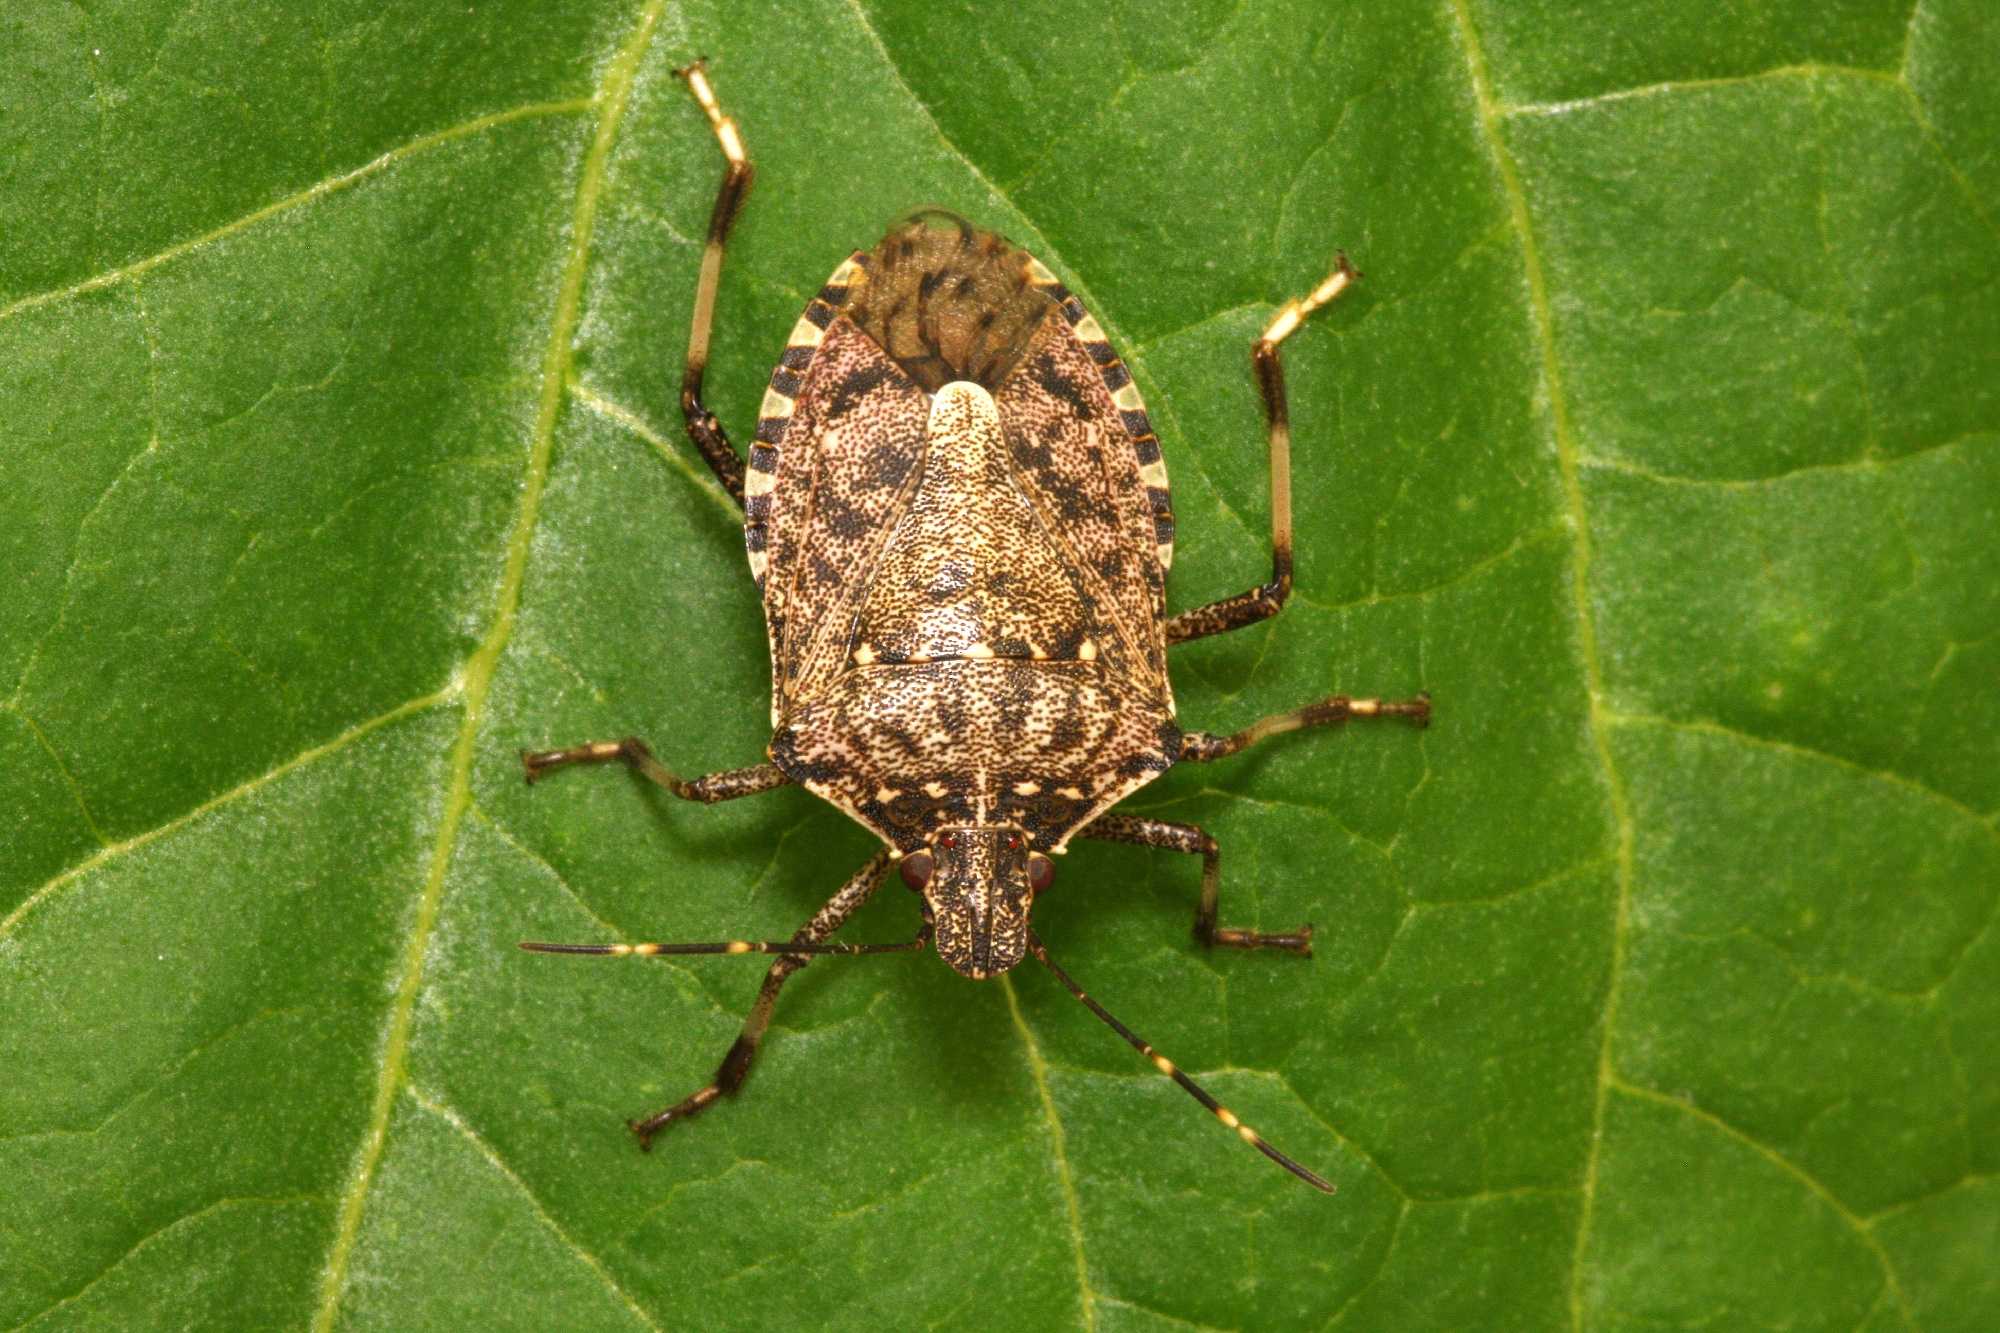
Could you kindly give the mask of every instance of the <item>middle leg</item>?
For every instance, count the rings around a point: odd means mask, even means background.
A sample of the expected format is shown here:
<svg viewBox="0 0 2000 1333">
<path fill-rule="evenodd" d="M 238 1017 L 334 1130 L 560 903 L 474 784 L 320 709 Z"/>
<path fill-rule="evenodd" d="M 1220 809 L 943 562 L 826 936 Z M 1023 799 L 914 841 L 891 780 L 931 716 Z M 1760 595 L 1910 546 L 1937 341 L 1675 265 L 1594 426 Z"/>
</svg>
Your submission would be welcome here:
<svg viewBox="0 0 2000 1333">
<path fill-rule="evenodd" d="M 1312 928 L 1309 923 L 1286 932 L 1267 932 L 1217 926 L 1220 848 L 1213 837 L 1197 826 L 1128 815 L 1106 814 L 1080 830 L 1083 837 L 1164 848 L 1203 857 L 1202 886 L 1194 924 L 1194 937 L 1205 946 L 1218 945 L 1241 948 L 1275 948 L 1310 957 Z"/>
<path fill-rule="evenodd" d="M 572 765 L 620 761 L 681 799 L 710 804 L 756 794 L 789 784 L 790 779 L 773 764 L 766 763 L 708 774 L 691 780 L 682 778 L 661 764 L 648 745 L 636 736 L 616 741 L 599 741 L 560 749 L 520 752 L 527 782 L 532 784 L 545 772 Z"/>
<path fill-rule="evenodd" d="M 1263 739 L 1309 727 L 1341 725 L 1350 720 L 1408 716 L 1419 729 L 1428 725 L 1432 704 L 1426 691 L 1406 700 L 1387 700 L 1336 695 L 1288 712 L 1268 716 L 1237 732 L 1220 736 L 1203 731 L 1183 732 L 1179 760 L 1205 762 L 1230 756 Z"/>
</svg>

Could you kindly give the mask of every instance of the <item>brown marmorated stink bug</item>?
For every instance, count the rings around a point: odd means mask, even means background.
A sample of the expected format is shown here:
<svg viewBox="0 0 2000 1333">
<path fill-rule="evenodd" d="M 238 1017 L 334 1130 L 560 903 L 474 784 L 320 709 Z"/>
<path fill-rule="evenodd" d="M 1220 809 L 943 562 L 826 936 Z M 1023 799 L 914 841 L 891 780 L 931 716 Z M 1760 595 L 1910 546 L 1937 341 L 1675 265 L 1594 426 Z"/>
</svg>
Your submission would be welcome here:
<svg viewBox="0 0 2000 1333">
<path fill-rule="evenodd" d="M 523 754 L 528 779 L 568 764 L 622 761 L 680 798 L 712 804 L 799 783 L 875 832 L 885 845 L 787 941 L 521 945 L 530 951 L 597 955 L 776 954 L 745 1024 L 709 1084 L 631 1126 L 642 1143 L 742 1086 L 785 980 L 814 955 L 908 952 L 931 946 L 955 971 L 977 980 L 1001 975 L 1032 954 L 1084 1005 L 1245 1141 L 1305 1182 L 1331 1193 L 1329 1183 L 1275 1148 L 1097 1002 L 1052 961 L 1030 924 L 1031 909 L 1073 836 L 1168 848 L 1204 858 L 1194 934 L 1201 944 L 1310 954 L 1311 927 L 1274 933 L 1218 926 L 1219 847 L 1198 827 L 1106 811 L 1178 762 L 1214 761 L 1281 732 L 1391 715 L 1427 722 L 1428 696 L 1395 702 L 1334 696 L 1222 736 L 1179 727 L 1165 661 L 1170 646 L 1256 623 L 1279 612 L 1292 584 L 1289 427 L 1278 345 L 1357 277 L 1345 260 L 1308 297 L 1285 304 L 1251 349 L 1268 422 L 1273 558 L 1271 581 L 1212 604 L 1168 616 L 1164 596 L 1175 531 L 1164 464 L 1135 383 L 1096 322 L 1040 261 L 943 211 L 921 212 L 839 266 L 796 324 L 764 398 L 746 467 L 701 395 L 725 240 L 754 174 L 734 121 L 723 114 L 700 62 L 680 72 L 710 123 L 727 161 L 699 274 L 681 396 L 688 432 L 723 487 L 744 506 L 747 556 L 766 614 L 774 685 L 768 762 L 688 780 L 671 773 L 637 737 Z M 873 894 L 892 866 L 921 898 L 922 928 L 911 941 L 840 945 L 827 939 Z"/>
</svg>

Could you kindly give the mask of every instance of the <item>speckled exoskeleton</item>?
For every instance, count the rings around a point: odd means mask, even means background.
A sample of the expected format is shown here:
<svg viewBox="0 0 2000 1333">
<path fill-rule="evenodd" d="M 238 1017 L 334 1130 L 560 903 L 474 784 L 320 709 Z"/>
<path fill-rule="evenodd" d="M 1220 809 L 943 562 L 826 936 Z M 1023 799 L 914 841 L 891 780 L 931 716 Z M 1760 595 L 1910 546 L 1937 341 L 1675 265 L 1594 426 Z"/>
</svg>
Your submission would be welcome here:
<svg viewBox="0 0 2000 1333">
<path fill-rule="evenodd" d="M 1268 422 L 1273 559 L 1271 580 L 1231 598 L 1169 616 L 1165 606 L 1175 527 L 1164 460 L 1131 374 L 1080 302 L 1039 261 L 1001 238 L 938 210 L 915 215 L 839 266 L 796 324 L 765 396 L 746 465 L 700 397 L 725 241 L 752 179 L 752 166 L 700 63 L 682 71 L 727 159 L 698 282 L 681 397 L 689 435 L 725 489 L 744 506 L 748 560 L 765 608 L 772 661 L 772 726 L 767 763 L 686 780 L 673 774 L 637 737 L 523 754 L 528 778 L 568 764 L 621 760 L 681 798 L 712 803 L 799 783 L 879 835 L 884 845 L 790 940 L 668 944 L 522 945 L 533 951 L 635 956 L 699 953 L 777 954 L 742 1032 L 707 1086 L 631 1126 L 642 1142 L 742 1085 L 785 979 L 815 955 L 934 950 L 954 970 L 976 980 L 1000 975 L 1031 953 L 1092 1011 L 1251 1145 L 1318 1189 L 1332 1186 L 1270 1145 L 1089 996 L 1051 960 L 1031 926 L 1031 910 L 1074 836 L 1169 848 L 1204 858 L 1194 933 L 1200 944 L 1310 954 L 1311 926 L 1273 933 L 1217 925 L 1219 848 L 1195 826 L 1106 812 L 1177 762 L 1211 762 L 1280 732 L 1392 715 L 1426 723 L 1430 701 L 1331 697 L 1223 736 L 1180 727 L 1168 677 L 1169 647 L 1268 619 L 1284 605 L 1292 582 L 1289 427 L 1278 345 L 1358 276 L 1345 260 L 1310 295 L 1284 305 L 1251 349 Z M 828 943 L 892 866 L 920 897 L 923 926 L 914 940 L 877 946 Z"/>
</svg>

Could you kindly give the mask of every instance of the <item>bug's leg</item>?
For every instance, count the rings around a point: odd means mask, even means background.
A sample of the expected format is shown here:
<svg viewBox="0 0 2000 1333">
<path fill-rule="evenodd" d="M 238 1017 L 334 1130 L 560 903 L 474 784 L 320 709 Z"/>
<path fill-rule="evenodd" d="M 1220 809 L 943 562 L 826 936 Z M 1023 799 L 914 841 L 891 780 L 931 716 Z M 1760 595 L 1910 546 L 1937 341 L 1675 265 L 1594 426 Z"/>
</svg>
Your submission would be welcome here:
<svg viewBox="0 0 2000 1333">
<path fill-rule="evenodd" d="M 771 1018 L 779 992 L 790 975 L 811 961 L 806 955 L 788 954 L 777 958 L 770 966 L 741 1031 L 709 1083 L 673 1105 L 629 1124 L 643 1148 L 649 1149 L 652 1137 L 667 1126 L 695 1115 L 725 1095 L 733 1094 L 745 1080 Z M 887 850 L 875 854 L 793 937 L 792 942 L 818 944 L 838 929 L 878 888 L 891 859 Z"/>
<path fill-rule="evenodd" d="M 766 763 L 708 774 L 691 780 L 681 778 L 661 764 L 645 742 L 634 736 L 620 740 L 597 742 L 560 749 L 520 752 L 527 782 L 533 783 L 544 772 L 571 765 L 620 761 L 681 799 L 710 804 L 760 793 L 788 784 L 790 779 L 773 764 Z"/>
<path fill-rule="evenodd" d="M 1338 256 L 1336 270 L 1305 297 L 1286 303 L 1252 346 L 1252 362 L 1267 417 L 1271 502 L 1273 569 L 1271 581 L 1236 595 L 1171 617 L 1166 626 L 1167 643 L 1174 645 L 1243 627 L 1277 615 L 1290 594 L 1293 572 L 1289 413 L 1278 346 L 1314 311 L 1332 301 L 1359 276 L 1343 254 Z"/>
<path fill-rule="evenodd" d="M 1183 733 L 1179 760 L 1205 762 L 1230 756 L 1264 739 L 1309 727 L 1341 725 L 1352 719 L 1407 717 L 1418 727 L 1428 726 L 1432 705 L 1427 691 L 1406 700 L 1387 700 L 1336 695 L 1288 712 L 1269 716 L 1237 732 L 1219 736 L 1209 732 L 1192 731 Z"/>
<path fill-rule="evenodd" d="M 1081 836 L 1198 854 L 1203 858 L 1202 885 L 1194 923 L 1194 937 L 1205 946 L 1223 946 L 1249 949 L 1274 948 L 1310 957 L 1312 926 L 1307 923 L 1287 932 L 1266 932 L 1217 926 L 1219 890 L 1219 846 L 1211 835 L 1197 826 L 1128 815 L 1106 814 L 1080 830 Z"/>
<path fill-rule="evenodd" d="M 707 77 L 704 64 L 700 60 L 676 73 L 684 80 L 711 124 L 727 164 L 711 216 L 697 287 L 686 356 L 681 399 L 688 434 L 726 491 L 741 505 L 744 500 L 744 463 L 715 415 L 703 404 L 701 396 L 726 238 L 755 175 L 734 119 L 724 116 Z"/>
</svg>

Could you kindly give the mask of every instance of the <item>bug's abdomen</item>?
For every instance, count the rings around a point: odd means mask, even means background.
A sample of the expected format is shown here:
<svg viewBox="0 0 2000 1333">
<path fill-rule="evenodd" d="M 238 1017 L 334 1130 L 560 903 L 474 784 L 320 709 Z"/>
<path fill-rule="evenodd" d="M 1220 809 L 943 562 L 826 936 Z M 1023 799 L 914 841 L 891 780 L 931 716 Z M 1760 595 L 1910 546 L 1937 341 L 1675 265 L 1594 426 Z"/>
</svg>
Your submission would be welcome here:
<svg viewBox="0 0 2000 1333">
<path fill-rule="evenodd" d="M 963 380 L 995 390 L 1022 357 L 1057 300 L 1033 279 L 1028 256 L 999 235 L 972 227 L 963 219 L 941 209 L 928 209 L 891 228 L 867 258 L 867 279 L 849 312 L 853 320 L 926 392 L 935 393 L 947 383 Z"/>
<path fill-rule="evenodd" d="M 963 223 L 948 231 L 921 220 L 894 228 L 872 254 L 857 253 L 838 267 L 797 323 L 767 393 L 746 472 L 746 547 L 765 603 L 773 660 L 773 724 L 860 665 L 959 660 L 1093 663 L 1173 712 L 1165 670 L 1164 577 L 1171 555 L 1173 521 L 1163 462 L 1129 372 L 1079 301 L 1030 255 Z M 931 422 L 940 399 L 975 394 L 981 421 Z"/>
</svg>

